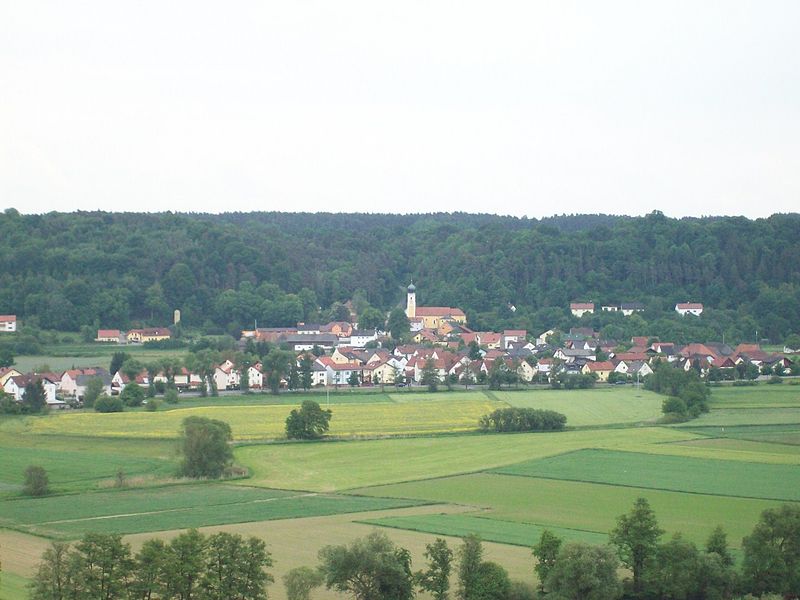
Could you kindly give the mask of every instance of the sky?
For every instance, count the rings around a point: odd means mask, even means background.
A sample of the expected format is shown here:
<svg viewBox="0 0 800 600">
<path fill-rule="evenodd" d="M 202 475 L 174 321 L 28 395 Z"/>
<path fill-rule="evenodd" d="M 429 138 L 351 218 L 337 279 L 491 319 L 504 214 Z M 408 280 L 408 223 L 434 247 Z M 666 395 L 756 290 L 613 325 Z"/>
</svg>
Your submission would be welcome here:
<svg viewBox="0 0 800 600">
<path fill-rule="evenodd" d="M 419 213 L 459 211 L 537 217 L 572 213 L 645 214 L 657 209 L 671 216 L 742 215 L 752 218 L 800 210 L 800 1 L 782 1 L 493 1 L 271 1 L 251 2 L 60 0 L 0 0 L 0 207 L 27 213 L 85 210 L 203 212 L 262 211 Z"/>
</svg>

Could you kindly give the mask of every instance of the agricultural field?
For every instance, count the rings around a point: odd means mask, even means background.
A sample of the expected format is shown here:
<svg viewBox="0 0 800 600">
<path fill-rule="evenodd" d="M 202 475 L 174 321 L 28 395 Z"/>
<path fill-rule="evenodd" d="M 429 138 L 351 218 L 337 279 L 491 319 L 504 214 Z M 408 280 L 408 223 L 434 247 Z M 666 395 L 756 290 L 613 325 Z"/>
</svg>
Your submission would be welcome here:
<svg viewBox="0 0 800 600">
<path fill-rule="evenodd" d="M 565 538 L 602 543 L 617 519 L 640 495 L 649 499 L 663 528 L 701 544 L 716 524 L 723 524 L 735 551 L 765 508 L 800 499 L 800 429 L 788 386 L 759 386 L 752 388 L 715 388 L 711 413 L 675 427 L 653 424 L 663 398 L 626 386 L 577 391 L 525 390 L 488 393 L 458 391 L 433 395 L 418 391 L 331 393 L 332 441 L 281 443 L 285 415 L 306 396 L 325 404 L 325 395 L 235 395 L 193 400 L 183 397 L 177 407 L 152 413 L 137 411 L 106 415 L 87 412 L 67 412 L 43 416 L 0 419 L 0 450 L 7 459 L 0 467 L 0 547 L 5 593 L 18 593 L 50 539 L 73 540 L 88 531 L 124 533 L 134 548 L 148 537 L 170 538 L 188 526 L 263 536 L 276 561 L 276 578 L 294 566 L 316 564 L 316 551 L 325 544 L 345 542 L 378 527 L 413 554 L 415 568 L 421 567 L 424 544 L 444 535 L 453 548 L 465 533 L 479 533 L 487 542 L 487 556 L 507 567 L 514 578 L 533 582 L 530 547 L 546 527 Z M 173 479 L 179 459 L 176 438 L 182 417 L 197 414 L 229 421 L 237 440 L 234 461 L 249 470 L 249 477 L 222 482 L 188 482 Z M 509 404 L 551 409 L 572 415 L 567 425 L 578 428 L 558 433 L 482 434 L 474 432 L 479 416 Z M 20 496 L 23 468 L 34 463 L 45 466 L 56 494 L 38 500 Z M 112 487 L 121 464 L 129 487 Z M 270 589 L 271 598 L 284 599 L 283 586 L 276 582 Z M 735 413 L 737 424 L 717 425 Z M 315 598 L 340 597 L 319 589 Z M 761 424 L 765 410 L 771 413 L 769 424 Z M 25 549 L 9 556 L 9 547 Z"/>
</svg>

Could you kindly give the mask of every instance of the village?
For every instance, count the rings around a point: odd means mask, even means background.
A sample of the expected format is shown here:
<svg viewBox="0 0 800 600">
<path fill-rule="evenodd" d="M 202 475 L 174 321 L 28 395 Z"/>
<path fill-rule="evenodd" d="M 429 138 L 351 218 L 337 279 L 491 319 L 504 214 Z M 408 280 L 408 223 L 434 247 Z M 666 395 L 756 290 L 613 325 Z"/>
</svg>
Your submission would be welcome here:
<svg viewBox="0 0 800 600">
<path fill-rule="evenodd" d="M 252 355 L 259 344 L 283 348 L 296 354 L 296 367 L 308 369 L 307 380 L 311 388 L 427 385 L 432 374 L 438 384 L 472 386 L 498 381 L 506 385 L 557 384 L 580 374 L 602 385 L 640 382 L 653 373 L 656 362 L 664 362 L 687 371 L 694 369 L 701 377 L 714 381 L 796 374 L 796 365 L 783 353 L 766 352 L 757 344 L 740 344 L 734 347 L 721 342 L 678 344 L 640 335 L 628 340 L 605 339 L 590 327 L 574 327 L 565 332 L 552 329 L 534 335 L 525 330 L 475 331 L 468 327 L 466 314 L 459 308 L 417 306 L 415 285 L 408 285 L 405 312 L 408 322 L 408 343 L 395 344 L 386 330 L 359 330 L 355 312 L 350 321 L 336 321 L 323 324 L 299 323 L 295 327 L 243 329 L 237 350 Z M 0 369 L 0 385 L 5 393 L 21 403 L 27 384 L 41 382 L 48 407 L 55 408 L 79 406 L 91 379 L 102 380 L 104 394 L 117 395 L 131 382 L 143 387 L 173 386 L 181 392 L 198 392 L 205 386 L 220 391 L 242 391 L 242 381 L 252 393 L 267 389 L 267 374 L 261 361 L 238 365 L 233 356 L 216 363 L 206 377 L 184 365 L 155 371 L 143 368 L 136 375 L 110 371 L 102 366 L 69 369 L 62 372 L 23 373 L 12 367 Z M 172 332 L 168 326 L 127 330 L 98 330 L 95 342 L 105 344 L 138 345 L 169 340 Z M 602 311 L 630 315 L 645 309 L 639 302 L 600 306 Z M 674 311 L 689 318 L 703 313 L 702 303 L 678 303 Z M 569 311 L 578 318 L 595 310 L 594 302 L 572 302 Z M 16 331 L 16 315 L 0 316 L 0 330 Z M 293 387 L 286 376 L 279 381 L 282 388 Z"/>
</svg>

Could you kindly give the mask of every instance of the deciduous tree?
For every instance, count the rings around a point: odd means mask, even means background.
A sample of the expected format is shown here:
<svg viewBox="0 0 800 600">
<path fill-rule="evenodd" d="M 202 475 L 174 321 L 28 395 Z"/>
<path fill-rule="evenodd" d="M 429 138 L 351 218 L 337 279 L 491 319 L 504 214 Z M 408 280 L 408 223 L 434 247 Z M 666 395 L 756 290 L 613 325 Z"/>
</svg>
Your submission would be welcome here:
<svg viewBox="0 0 800 600">
<path fill-rule="evenodd" d="M 233 437 L 230 426 L 223 421 L 194 416 L 184 418 L 182 427 L 181 450 L 183 457 L 180 470 L 180 475 L 194 478 L 219 478 L 233 461 L 233 454 L 229 443 Z"/>
<path fill-rule="evenodd" d="M 288 439 L 319 439 L 329 428 L 329 423 L 333 412 L 329 409 L 322 409 L 318 403 L 312 400 L 306 400 L 302 402 L 300 409 L 293 409 L 290 413 L 286 420 L 286 434 Z"/>
<path fill-rule="evenodd" d="M 642 584 L 644 572 L 649 562 L 655 555 L 659 539 L 663 532 L 659 527 L 654 513 L 650 507 L 649 502 L 641 497 L 636 500 L 632 509 L 628 514 L 622 515 L 618 518 L 616 526 L 610 534 L 611 543 L 616 547 L 619 556 L 623 564 L 631 569 L 633 576 L 633 583 L 634 593 L 638 595 L 642 593 Z"/>
</svg>

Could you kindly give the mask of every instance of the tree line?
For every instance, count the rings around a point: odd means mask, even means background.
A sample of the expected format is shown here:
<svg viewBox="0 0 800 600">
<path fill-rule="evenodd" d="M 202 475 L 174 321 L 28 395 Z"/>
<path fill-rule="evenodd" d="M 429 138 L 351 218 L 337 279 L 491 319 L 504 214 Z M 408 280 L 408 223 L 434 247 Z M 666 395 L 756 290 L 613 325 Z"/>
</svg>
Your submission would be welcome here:
<svg viewBox="0 0 800 600">
<path fill-rule="evenodd" d="M 632 317 L 598 312 L 581 320 L 621 340 L 646 332 L 679 342 L 722 338 L 735 342 L 754 339 L 755 333 L 779 342 L 796 331 L 800 316 L 800 214 L 774 215 L 765 219 L 726 218 L 672 219 L 656 212 L 641 218 L 576 216 L 547 220 L 467 214 L 397 215 L 307 215 L 271 213 L 208 215 L 87 212 L 23 215 L 9 208 L 1 216 L 0 265 L 8 278 L 0 293 L 0 312 L 20 315 L 27 326 L 67 331 L 171 322 L 172 309 L 181 309 L 185 324 L 212 333 L 234 333 L 252 325 L 287 326 L 345 316 L 344 301 L 353 300 L 360 310 L 375 309 L 380 316 L 404 300 L 406 283 L 412 278 L 419 283 L 419 304 L 460 306 L 476 329 L 526 328 L 533 331 L 576 324 L 567 307 L 571 300 L 591 300 L 598 303 L 642 301 L 647 310 Z M 672 310 L 676 301 L 699 300 L 708 307 L 699 319 L 679 319 Z"/>
<path fill-rule="evenodd" d="M 751 534 L 744 538 L 741 568 L 737 568 L 722 527 L 715 528 L 701 549 L 677 533 L 667 541 L 647 500 L 639 497 L 629 512 L 619 517 L 606 546 L 563 540 L 547 529 L 532 547 L 533 568 L 539 588 L 523 581 L 512 581 L 503 565 L 485 559 L 483 543 L 478 535 L 466 535 L 457 549 L 451 549 L 444 538 L 437 538 L 424 548 L 425 567 L 414 572 L 410 551 L 395 544 L 379 530 L 345 544 L 323 546 L 318 553 L 318 565 L 293 568 L 283 578 L 288 600 L 309 600 L 314 589 L 323 586 L 351 596 L 355 600 L 411 600 L 420 591 L 440 600 L 528 600 L 547 598 L 554 600 L 708 600 L 797 598 L 800 592 L 800 508 L 791 504 L 763 511 Z M 73 546 L 56 542 L 46 552 L 30 586 L 32 600 L 102 599 L 107 600 L 220 599 L 259 600 L 267 597 L 266 586 L 274 580 L 267 570 L 274 563 L 262 540 L 222 532 L 208 536 L 191 529 L 168 542 L 157 539 L 147 540 L 135 556 L 117 534 L 87 534 Z M 621 580 L 619 569 L 624 566 L 629 576 Z"/>
</svg>

